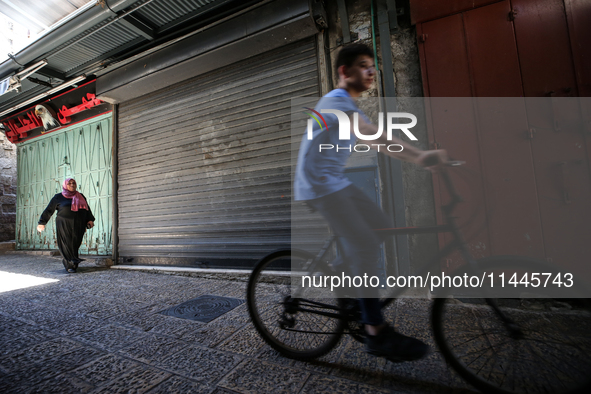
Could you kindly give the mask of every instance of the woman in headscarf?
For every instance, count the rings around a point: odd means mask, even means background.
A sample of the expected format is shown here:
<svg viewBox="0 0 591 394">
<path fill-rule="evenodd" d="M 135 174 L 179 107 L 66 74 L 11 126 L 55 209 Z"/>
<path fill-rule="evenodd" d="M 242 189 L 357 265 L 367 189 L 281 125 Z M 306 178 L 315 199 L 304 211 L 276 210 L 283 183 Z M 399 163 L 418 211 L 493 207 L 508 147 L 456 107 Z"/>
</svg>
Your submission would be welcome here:
<svg viewBox="0 0 591 394">
<path fill-rule="evenodd" d="M 45 226 L 57 209 L 56 223 L 57 245 L 63 258 L 62 262 L 68 273 L 75 273 L 79 263 L 83 260 L 78 257 L 78 250 L 82 242 L 83 237 L 87 228 L 93 228 L 95 219 L 84 196 L 76 190 L 77 186 L 76 181 L 72 178 L 68 178 L 62 183 L 63 191 L 54 196 L 42 214 L 38 223 L 37 229 L 40 233 L 45 230 Z"/>
</svg>

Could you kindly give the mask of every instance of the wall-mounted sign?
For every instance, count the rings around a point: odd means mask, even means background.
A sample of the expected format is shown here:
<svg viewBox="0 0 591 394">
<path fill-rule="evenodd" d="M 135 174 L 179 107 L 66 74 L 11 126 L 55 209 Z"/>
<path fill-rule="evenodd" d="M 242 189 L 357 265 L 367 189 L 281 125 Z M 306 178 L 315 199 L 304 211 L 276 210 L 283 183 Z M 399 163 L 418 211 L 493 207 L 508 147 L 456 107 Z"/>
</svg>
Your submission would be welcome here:
<svg viewBox="0 0 591 394">
<path fill-rule="evenodd" d="M 96 98 L 95 91 L 95 80 L 87 83 L 62 94 L 54 97 L 44 102 L 10 117 L 2 119 L 1 121 L 6 131 L 7 138 L 13 143 L 19 143 L 47 132 L 56 130 L 73 122 L 78 122 L 105 112 L 111 110 L 111 106 Z"/>
</svg>

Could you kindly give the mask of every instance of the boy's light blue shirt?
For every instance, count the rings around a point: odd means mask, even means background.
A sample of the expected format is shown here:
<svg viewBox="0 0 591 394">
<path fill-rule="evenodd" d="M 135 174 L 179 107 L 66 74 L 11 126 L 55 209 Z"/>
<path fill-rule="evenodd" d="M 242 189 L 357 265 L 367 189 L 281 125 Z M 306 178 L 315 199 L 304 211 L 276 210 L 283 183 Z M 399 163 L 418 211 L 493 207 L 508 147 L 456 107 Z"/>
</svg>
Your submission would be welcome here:
<svg viewBox="0 0 591 394">
<path fill-rule="evenodd" d="M 322 114 L 320 110 L 327 109 L 339 110 L 349 115 L 355 112 L 359 113 L 367 123 L 370 123 L 366 116 L 356 105 L 353 99 L 345 89 L 335 89 L 320 99 L 315 108 L 317 112 L 321 113 L 328 127 L 328 133 L 324 124 L 320 127 L 317 123 L 313 123 L 313 139 L 309 140 L 305 132 L 300 147 L 294 182 L 294 199 L 298 201 L 315 199 L 343 189 L 351 184 L 344 173 L 346 163 L 356 142 L 356 138 L 352 132 L 349 140 L 339 140 L 339 125 L 337 116 L 333 114 Z M 319 150 L 320 144 L 330 144 L 335 148 Z M 337 150 L 336 146 L 348 148 Z"/>
</svg>

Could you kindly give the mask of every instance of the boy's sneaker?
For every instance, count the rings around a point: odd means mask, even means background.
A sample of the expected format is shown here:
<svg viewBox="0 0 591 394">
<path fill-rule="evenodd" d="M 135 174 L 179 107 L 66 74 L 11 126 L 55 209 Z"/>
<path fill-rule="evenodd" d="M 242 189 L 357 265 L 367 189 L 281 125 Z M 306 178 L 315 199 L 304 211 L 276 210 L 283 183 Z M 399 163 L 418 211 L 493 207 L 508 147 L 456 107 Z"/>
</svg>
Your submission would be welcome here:
<svg viewBox="0 0 591 394">
<path fill-rule="evenodd" d="M 417 339 L 397 333 L 391 326 L 388 325 L 380 331 L 378 335 L 374 336 L 367 335 L 365 341 L 367 353 L 380 357 L 384 357 L 390 361 L 395 362 L 412 361 L 420 359 L 429 354 L 431 350 L 430 346 Z"/>
</svg>

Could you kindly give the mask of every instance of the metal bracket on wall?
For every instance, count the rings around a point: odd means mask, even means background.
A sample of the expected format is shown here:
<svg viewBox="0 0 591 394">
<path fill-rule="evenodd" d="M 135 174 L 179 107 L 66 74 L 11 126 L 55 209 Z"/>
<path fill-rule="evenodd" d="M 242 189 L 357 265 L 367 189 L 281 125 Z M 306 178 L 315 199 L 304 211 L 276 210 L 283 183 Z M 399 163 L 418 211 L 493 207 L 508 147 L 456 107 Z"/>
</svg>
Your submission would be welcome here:
<svg viewBox="0 0 591 394">
<path fill-rule="evenodd" d="M 354 32 L 350 32 L 350 28 L 345 0 L 337 0 L 337 5 L 339 16 L 341 22 L 342 40 L 337 40 L 337 45 L 347 44 L 358 39 L 358 34 Z M 398 32 L 399 28 L 397 17 L 404 14 L 404 8 L 396 8 L 396 0 L 386 0 L 386 6 L 389 24 L 390 33 L 394 33 Z"/>
<path fill-rule="evenodd" d="M 337 5 L 339 16 L 341 23 L 341 25 L 343 44 L 347 44 L 351 42 L 351 37 L 349 24 L 348 19 L 348 15 L 345 3 L 345 0 L 337 0 Z"/>
<path fill-rule="evenodd" d="M 312 0 L 311 3 L 312 16 L 319 30 L 326 29 L 328 28 L 327 15 L 322 0 Z"/>
<path fill-rule="evenodd" d="M 508 15 L 508 20 L 510 21 L 514 21 L 516 18 L 518 14 L 518 10 L 514 8 L 512 8 Z"/>
<path fill-rule="evenodd" d="M 354 32 L 350 32 L 350 38 L 351 42 L 356 42 L 354 41 L 358 40 L 358 33 Z M 337 38 L 336 43 L 337 46 L 340 46 L 346 44 L 342 38 Z"/>
<path fill-rule="evenodd" d="M 395 33 L 398 32 L 399 26 L 397 18 L 399 14 L 399 12 L 397 9 L 395 0 L 387 0 L 386 4 L 387 6 L 388 18 L 389 22 L 389 26 L 391 33 Z M 403 8 L 402 11 L 403 13 Z"/>
</svg>

